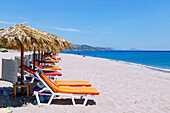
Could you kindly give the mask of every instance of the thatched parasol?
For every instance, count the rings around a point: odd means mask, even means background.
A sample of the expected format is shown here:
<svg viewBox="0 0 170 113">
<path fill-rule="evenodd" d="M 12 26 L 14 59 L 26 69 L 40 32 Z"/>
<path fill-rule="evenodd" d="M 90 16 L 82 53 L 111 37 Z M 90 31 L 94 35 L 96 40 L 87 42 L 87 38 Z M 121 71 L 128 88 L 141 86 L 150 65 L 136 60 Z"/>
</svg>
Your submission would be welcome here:
<svg viewBox="0 0 170 113">
<path fill-rule="evenodd" d="M 21 50 L 21 84 L 24 84 L 24 58 L 23 60 L 24 55 L 24 51 L 33 51 L 38 50 L 51 52 L 52 51 L 60 51 L 72 46 L 72 44 L 68 41 L 56 36 L 39 30 L 29 27 L 25 25 L 24 26 L 23 24 L 14 26 L 4 29 L 0 29 L 0 44 L 4 47 L 8 49 Z"/>
</svg>

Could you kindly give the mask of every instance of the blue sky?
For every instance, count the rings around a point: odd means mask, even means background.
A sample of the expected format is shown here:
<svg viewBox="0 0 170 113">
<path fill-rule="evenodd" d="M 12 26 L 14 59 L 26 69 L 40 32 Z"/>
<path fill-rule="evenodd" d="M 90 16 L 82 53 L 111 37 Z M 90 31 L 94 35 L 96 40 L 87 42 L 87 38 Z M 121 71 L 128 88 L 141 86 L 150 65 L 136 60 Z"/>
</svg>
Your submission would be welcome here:
<svg viewBox="0 0 170 113">
<path fill-rule="evenodd" d="M 93 46 L 108 47 L 112 47 L 118 49 L 128 49 L 132 48 L 143 49 L 170 50 L 170 0 L 43 0 L 0 0 L 0 28 L 4 28 L 18 24 L 24 23 L 29 26 L 43 31 L 51 33 L 68 40 L 75 44 L 84 44 Z"/>
</svg>

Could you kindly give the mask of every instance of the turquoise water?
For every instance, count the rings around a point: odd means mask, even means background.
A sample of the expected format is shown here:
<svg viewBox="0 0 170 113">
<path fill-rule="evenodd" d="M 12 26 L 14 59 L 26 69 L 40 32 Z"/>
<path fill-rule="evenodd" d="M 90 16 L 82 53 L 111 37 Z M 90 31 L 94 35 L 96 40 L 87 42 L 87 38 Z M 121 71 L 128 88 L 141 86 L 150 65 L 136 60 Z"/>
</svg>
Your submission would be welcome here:
<svg viewBox="0 0 170 113">
<path fill-rule="evenodd" d="M 170 69 L 170 51 L 65 51 L 62 53 L 74 54 L 79 55 L 77 54 L 82 55 L 83 55 L 95 57 L 105 58 L 109 59 L 122 61 L 135 63 L 145 65 L 157 67 L 161 68 Z"/>
</svg>

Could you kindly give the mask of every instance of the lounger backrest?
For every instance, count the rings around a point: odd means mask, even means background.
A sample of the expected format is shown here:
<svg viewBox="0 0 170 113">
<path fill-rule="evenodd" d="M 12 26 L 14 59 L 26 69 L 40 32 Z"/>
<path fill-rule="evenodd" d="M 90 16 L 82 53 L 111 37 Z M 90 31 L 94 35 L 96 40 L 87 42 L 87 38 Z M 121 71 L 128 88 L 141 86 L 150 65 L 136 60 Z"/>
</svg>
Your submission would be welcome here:
<svg viewBox="0 0 170 113">
<path fill-rule="evenodd" d="M 43 69 L 43 67 L 36 64 L 34 65 L 37 67 Z"/>
<path fill-rule="evenodd" d="M 40 68 L 43 69 L 43 67 L 38 66 L 38 62 L 36 60 L 35 62 L 35 66 Z M 47 64 L 48 66 L 48 63 L 41 63 L 41 66 L 43 66 Z M 31 62 L 33 64 L 34 64 L 32 59 Z"/>
<path fill-rule="evenodd" d="M 53 56 L 49 58 L 51 58 L 51 59 L 59 61 L 58 60 L 62 61 L 61 60 L 61 58 L 56 58 Z"/>
<path fill-rule="evenodd" d="M 59 86 L 53 82 L 47 77 L 45 75 L 43 72 L 40 72 L 39 76 L 40 74 L 40 76 L 49 87 L 55 92 L 59 91 Z"/>
<path fill-rule="evenodd" d="M 53 56 L 49 58 L 51 58 L 51 59 L 55 60 L 57 59 Z"/>
<path fill-rule="evenodd" d="M 36 66 L 38 66 L 38 61 L 35 61 L 35 67 Z M 31 61 L 33 65 L 34 63 L 32 62 L 34 62 L 32 59 Z M 42 66 L 42 63 L 41 64 Z M 45 63 L 44 62 L 44 64 L 45 64 Z"/>
<path fill-rule="evenodd" d="M 56 61 L 56 59 L 49 56 L 45 58 L 48 58 L 45 60 L 49 60 Z"/>
<path fill-rule="evenodd" d="M 31 60 L 31 64 L 32 63 L 35 61 Z M 35 63 L 38 63 L 36 60 Z"/>
<path fill-rule="evenodd" d="M 34 74 L 36 73 L 33 71 L 34 70 L 29 67 L 24 65 L 24 70 L 27 71 L 27 72 L 32 74 L 36 77 L 38 77 Z M 18 67 L 21 68 L 21 66 Z"/>
</svg>

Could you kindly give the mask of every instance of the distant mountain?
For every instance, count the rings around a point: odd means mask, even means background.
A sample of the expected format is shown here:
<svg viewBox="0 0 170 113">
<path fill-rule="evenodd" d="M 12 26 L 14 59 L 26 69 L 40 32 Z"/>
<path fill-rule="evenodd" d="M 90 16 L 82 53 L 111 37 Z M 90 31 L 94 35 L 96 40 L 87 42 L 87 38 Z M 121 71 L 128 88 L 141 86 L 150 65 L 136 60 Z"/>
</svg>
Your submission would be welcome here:
<svg viewBox="0 0 170 113">
<path fill-rule="evenodd" d="M 66 49 L 69 51 L 69 50 L 72 51 L 114 51 L 110 48 L 98 47 L 94 47 L 86 45 L 73 44 L 73 47 L 71 48 Z"/>
</svg>

